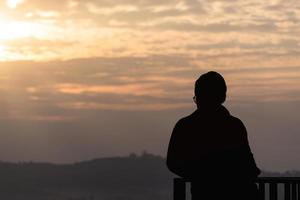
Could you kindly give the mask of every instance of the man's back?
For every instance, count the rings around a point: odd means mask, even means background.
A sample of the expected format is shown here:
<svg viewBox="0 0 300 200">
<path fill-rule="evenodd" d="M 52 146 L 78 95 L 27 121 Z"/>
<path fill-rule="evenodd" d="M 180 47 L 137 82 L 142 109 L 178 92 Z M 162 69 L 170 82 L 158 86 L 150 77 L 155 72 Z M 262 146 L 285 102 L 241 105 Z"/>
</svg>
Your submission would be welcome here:
<svg viewBox="0 0 300 200">
<path fill-rule="evenodd" d="M 239 119 L 232 116 L 230 114 L 226 108 L 221 106 L 211 108 L 197 109 L 194 113 L 178 121 L 173 131 L 169 146 L 167 158 L 167 164 L 170 170 L 179 176 L 191 178 L 199 177 L 204 178 L 208 175 L 208 178 L 219 177 L 229 177 L 232 179 L 246 178 L 256 177 L 259 171 L 255 164 L 248 142 L 246 129 L 243 124 Z"/>
<path fill-rule="evenodd" d="M 243 124 L 238 118 L 231 116 L 228 110 L 222 105 L 226 99 L 227 86 L 223 77 L 216 72 L 209 72 L 200 76 L 195 83 L 195 95 L 193 99 L 197 106 L 197 110 L 190 115 L 179 120 L 176 124 L 173 130 L 169 145 L 167 159 L 167 167 L 174 173 L 185 178 L 189 178 L 192 182 L 192 195 L 193 199 L 229 199 L 233 200 L 242 199 L 255 199 L 255 195 L 257 190 L 254 179 L 259 175 L 260 171 L 256 166 L 255 161 L 251 152 L 248 142 L 246 129 Z M 210 198 L 205 198 L 208 193 Z"/>
</svg>

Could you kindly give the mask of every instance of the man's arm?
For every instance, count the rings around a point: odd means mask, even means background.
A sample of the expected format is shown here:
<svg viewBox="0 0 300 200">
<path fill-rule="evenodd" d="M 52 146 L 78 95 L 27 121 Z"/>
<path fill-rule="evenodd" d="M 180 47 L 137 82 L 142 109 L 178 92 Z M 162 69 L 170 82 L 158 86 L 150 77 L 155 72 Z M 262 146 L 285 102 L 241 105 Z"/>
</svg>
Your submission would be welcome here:
<svg viewBox="0 0 300 200">
<path fill-rule="evenodd" d="M 247 131 L 246 128 L 243 123 L 239 120 L 240 128 L 242 134 L 242 138 L 241 153 L 241 159 L 243 162 L 245 166 L 244 166 L 248 173 L 250 179 L 251 178 L 256 178 L 261 172 L 259 168 L 257 166 L 252 152 L 249 144 Z"/>
<path fill-rule="evenodd" d="M 182 142 L 182 136 L 181 121 L 177 122 L 172 132 L 168 148 L 167 157 L 167 163 L 166 163 L 169 170 L 177 175 L 182 177 L 186 177 L 186 170 L 185 170 L 183 153 L 184 151 Z"/>
</svg>

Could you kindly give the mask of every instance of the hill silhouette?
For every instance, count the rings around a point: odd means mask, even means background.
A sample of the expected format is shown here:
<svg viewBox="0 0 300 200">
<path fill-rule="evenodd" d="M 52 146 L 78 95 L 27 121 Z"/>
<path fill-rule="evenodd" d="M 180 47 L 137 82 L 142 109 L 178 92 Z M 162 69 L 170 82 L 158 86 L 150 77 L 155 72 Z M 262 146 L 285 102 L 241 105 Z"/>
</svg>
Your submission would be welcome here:
<svg viewBox="0 0 300 200">
<path fill-rule="evenodd" d="M 169 199 L 171 195 L 172 181 L 173 175 L 166 169 L 164 158 L 146 153 L 140 156 L 133 154 L 127 157 L 122 157 L 104 158 L 70 164 L 32 163 L 34 162 L 14 163 L 0 162 L 0 199 L 13 200 L 17 199 L 23 200 L 32 199 L 71 200 L 114 199 Z"/>
<path fill-rule="evenodd" d="M 44 163 L 24 162 L 16 163 L 0 162 L 0 199 L 13 200 L 99 200 L 124 200 L 131 199 L 133 200 L 172 199 L 172 178 L 175 176 L 169 172 L 165 165 L 165 160 L 163 157 L 150 154 L 145 152 L 139 156 L 132 154 L 126 157 L 120 157 L 102 158 L 70 164 L 58 164 Z M 293 172 L 279 173 L 264 172 L 261 176 L 300 176 L 300 171 L 291 171 Z"/>
</svg>

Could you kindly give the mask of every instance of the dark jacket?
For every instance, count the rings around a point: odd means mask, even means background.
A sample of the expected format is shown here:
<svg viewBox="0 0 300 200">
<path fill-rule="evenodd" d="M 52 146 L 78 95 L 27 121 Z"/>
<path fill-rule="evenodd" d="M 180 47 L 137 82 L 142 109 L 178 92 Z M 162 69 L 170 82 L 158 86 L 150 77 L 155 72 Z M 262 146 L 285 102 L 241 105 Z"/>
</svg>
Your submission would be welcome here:
<svg viewBox="0 0 300 200">
<path fill-rule="evenodd" d="M 260 171 L 257 167 L 248 143 L 246 128 L 238 118 L 231 116 L 228 110 L 223 105 L 211 108 L 200 108 L 198 109 L 190 115 L 179 120 L 176 124 L 173 130 L 169 145 L 167 157 L 167 165 L 170 171 L 184 178 L 197 179 L 201 177 L 201 180 L 205 179 L 210 180 L 217 177 L 220 180 L 245 181 L 252 181 L 259 175 Z"/>
</svg>

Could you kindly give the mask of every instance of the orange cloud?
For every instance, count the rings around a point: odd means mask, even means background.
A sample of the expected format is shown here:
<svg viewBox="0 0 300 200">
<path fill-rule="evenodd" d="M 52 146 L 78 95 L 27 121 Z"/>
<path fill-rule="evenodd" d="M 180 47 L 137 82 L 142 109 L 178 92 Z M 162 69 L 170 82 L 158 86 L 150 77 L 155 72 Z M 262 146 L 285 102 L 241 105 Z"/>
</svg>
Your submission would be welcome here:
<svg viewBox="0 0 300 200">
<path fill-rule="evenodd" d="M 138 83 L 134 84 L 116 85 L 88 85 L 78 84 L 62 83 L 64 84 L 59 84 L 55 86 L 56 90 L 62 93 L 70 94 L 74 94 L 78 95 L 83 94 L 95 94 L 99 93 L 112 94 L 127 94 L 139 96 L 147 95 L 150 96 L 154 96 L 158 97 L 160 96 L 164 96 L 166 92 L 161 88 L 157 87 L 157 84 L 149 83 L 138 84 Z"/>
<path fill-rule="evenodd" d="M 58 105 L 61 107 L 67 109 L 73 109 L 100 110 L 108 110 L 129 111 L 154 111 L 171 110 L 175 109 L 191 107 L 193 105 L 189 103 L 143 103 L 131 104 L 127 103 L 120 104 L 122 103 L 114 104 L 106 103 L 86 102 L 74 102 L 72 103 L 62 103 Z"/>
</svg>

